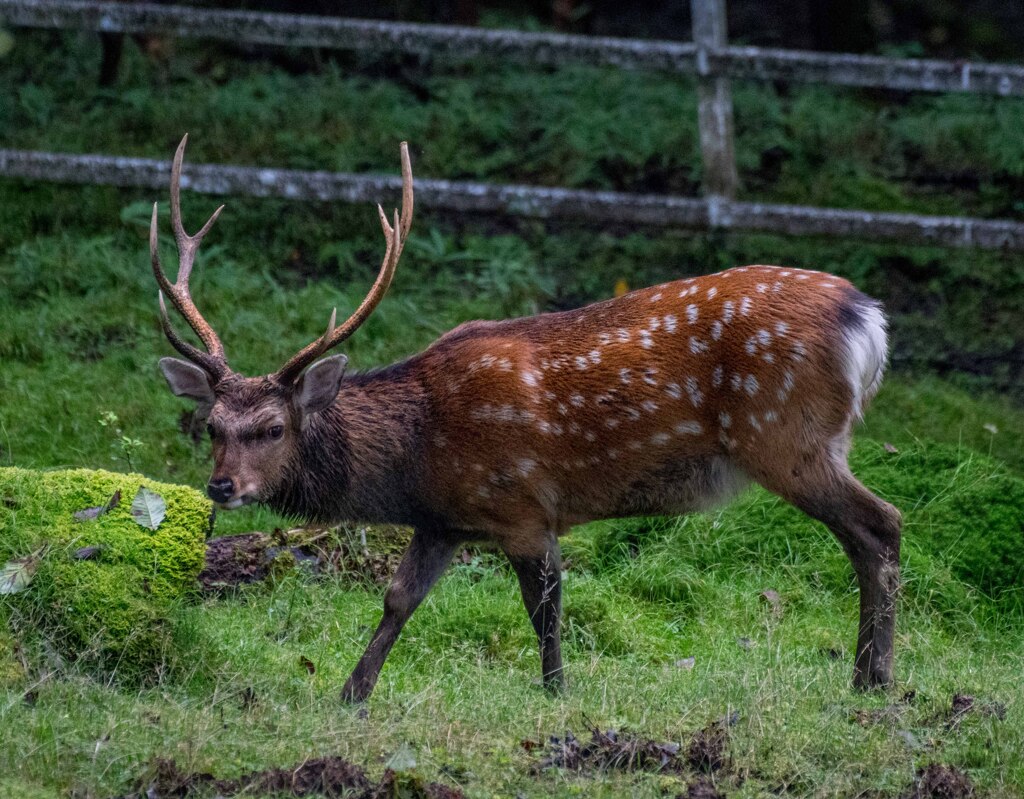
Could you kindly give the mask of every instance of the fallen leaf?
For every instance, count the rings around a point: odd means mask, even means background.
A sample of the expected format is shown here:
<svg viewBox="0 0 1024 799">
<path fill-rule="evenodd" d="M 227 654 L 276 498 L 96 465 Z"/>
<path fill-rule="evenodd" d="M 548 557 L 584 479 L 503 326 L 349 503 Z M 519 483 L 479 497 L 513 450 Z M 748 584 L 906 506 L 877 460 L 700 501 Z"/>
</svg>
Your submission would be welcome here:
<svg viewBox="0 0 1024 799">
<path fill-rule="evenodd" d="M 121 491 L 117 489 L 105 505 L 92 507 L 77 511 L 73 514 L 73 518 L 77 521 L 82 522 L 94 520 L 112 510 L 120 503 L 121 495 Z"/>
<path fill-rule="evenodd" d="M 18 593 L 26 589 L 31 583 L 38 564 L 38 558 L 34 556 L 11 560 L 0 569 L 0 595 L 6 595 Z"/>
<path fill-rule="evenodd" d="M 738 637 L 737 640 L 737 645 L 743 649 L 748 650 L 752 649 L 755 645 L 754 641 L 747 637 Z"/>
<path fill-rule="evenodd" d="M 386 762 L 386 768 L 391 769 L 397 772 L 407 771 L 416 767 L 417 763 L 415 752 L 407 742 L 403 742 Z"/>
<path fill-rule="evenodd" d="M 73 559 L 78 560 L 93 560 L 99 555 L 102 550 L 102 547 L 98 545 L 94 545 L 81 548 L 75 551 L 73 555 Z"/>
<path fill-rule="evenodd" d="M 998 429 L 995 424 L 989 423 L 983 424 L 983 429 L 993 435 L 998 434 Z"/>
<path fill-rule="evenodd" d="M 773 611 L 777 613 L 781 612 L 782 599 L 779 593 L 772 589 L 766 589 L 760 593 L 760 597 L 768 604 L 772 607 Z"/>
<path fill-rule="evenodd" d="M 916 751 L 922 750 L 926 748 L 921 742 L 919 738 L 912 732 L 908 730 L 901 729 L 896 731 L 895 735 L 902 740 L 908 749 Z"/>
<path fill-rule="evenodd" d="M 883 446 L 886 452 L 892 454 L 896 454 L 899 452 L 898 448 L 888 442 L 884 442 Z"/>
<path fill-rule="evenodd" d="M 674 667 L 685 670 L 692 670 L 695 666 L 695 659 L 694 655 L 689 657 L 683 658 L 675 661 Z"/>
<path fill-rule="evenodd" d="M 314 663 L 308 657 L 304 656 L 300 656 L 299 660 L 301 665 L 304 667 L 309 675 L 314 675 L 316 672 L 316 668 Z"/>
<path fill-rule="evenodd" d="M 160 495 L 144 487 L 140 487 L 132 503 L 130 511 L 132 516 L 139 525 L 151 530 L 156 530 L 165 517 L 166 511 L 166 503 Z"/>
</svg>

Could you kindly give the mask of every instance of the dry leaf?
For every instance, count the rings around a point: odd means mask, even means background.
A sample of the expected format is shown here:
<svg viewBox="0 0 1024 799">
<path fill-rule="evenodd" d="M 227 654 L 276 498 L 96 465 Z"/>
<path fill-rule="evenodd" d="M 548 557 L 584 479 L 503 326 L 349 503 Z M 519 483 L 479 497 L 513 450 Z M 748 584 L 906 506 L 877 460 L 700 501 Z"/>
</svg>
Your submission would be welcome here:
<svg viewBox="0 0 1024 799">
<path fill-rule="evenodd" d="M 132 516 L 139 525 L 151 530 L 156 530 L 165 517 L 166 511 L 166 503 L 160 495 L 144 487 L 140 487 L 132 503 L 130 512 Z"/>
</svg>

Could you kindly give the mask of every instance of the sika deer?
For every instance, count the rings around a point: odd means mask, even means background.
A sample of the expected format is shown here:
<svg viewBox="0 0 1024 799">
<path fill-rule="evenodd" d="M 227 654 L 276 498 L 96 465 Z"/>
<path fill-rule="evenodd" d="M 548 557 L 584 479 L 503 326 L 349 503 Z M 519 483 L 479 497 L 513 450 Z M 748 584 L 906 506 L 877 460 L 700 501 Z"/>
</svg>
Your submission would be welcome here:
<svg viewBox="0 0 1024 799">
<path fill-rule="evenodd" d="M 155 206 L 151 234 L 152 268 L 161 287 L 206 347 L 203 352 L 174 333 L 161 297 L 163 331 L 187 361 L 165 358 L 159 363 L 173 393 L 197 400 L 208 419 L 215 463 L 207 493 L 224 509 L 256 501 L 309 520 L 400 523 L 414 527 L 411 543 L 386 594 L 383 619 L 342 692 L 348 700 L 365 700 L 403 626 L 465 540 L 490 538 L 511 558 L 539 644 L 545 685 L 561 686 L 559 536 L 589 520 L 649 514 L 683 514 L 724 502 L 754 480 L 831 528 L 851 560 L 860 588 L 860 623 L 854 674 L 857 687 L 888 685 L 892 680 L 895 597 L 899 580 L 900 514 L 857 482 L 846 463 L 852 426 L 879 386 L 887 355 L 886 324 L 880 306 L 842 279 L 803 269 L 751 266 L 668 283 L 579 309 L 512 320 L 464 323 L 415 356 L 383 369 L 347 376 L 345 355 L 316 359 L 351 335 L 379 303 L 391 281 L 411 224 L 414 195 L 407 147 L 402 144 L 403 208 L 392 225 L 380 211 L 386 243 L 383 265 L 370 293 L 349 320 L 336 328 L 333 313 L 326 332 L 273 374 L 249 379 L 228 369 L 222 344 L 191 301 L 187 283 L 197 247 L 219 212 L 192 238 L 182 229 L 179 192 L 183 139 L 171 173 L 171 212 L 180 260 L 177 282 L 171 285 L 158 262 Z"/>
</svg>

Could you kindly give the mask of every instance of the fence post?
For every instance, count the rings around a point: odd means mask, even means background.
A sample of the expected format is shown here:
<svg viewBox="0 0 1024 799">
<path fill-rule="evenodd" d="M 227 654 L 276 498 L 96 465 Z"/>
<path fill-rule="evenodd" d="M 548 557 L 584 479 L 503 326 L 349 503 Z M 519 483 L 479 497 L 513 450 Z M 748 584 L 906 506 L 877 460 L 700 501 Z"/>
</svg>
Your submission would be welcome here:
<svg viewBox="0 0 1024 799">
<path fill-rule="evenodd" d="M 729 81 L 726 77 L 716 77 L 711 71 L 708 53 L 726 47 L 726 15 L 725 0 L 691 0 L 693 39 L 696 46 L 696 63 L 698 78 L 698 117 L 702 156 L 705 194 L 734 200 L 738 181 L 734 153 L 733 112 Z"/>
</svg>

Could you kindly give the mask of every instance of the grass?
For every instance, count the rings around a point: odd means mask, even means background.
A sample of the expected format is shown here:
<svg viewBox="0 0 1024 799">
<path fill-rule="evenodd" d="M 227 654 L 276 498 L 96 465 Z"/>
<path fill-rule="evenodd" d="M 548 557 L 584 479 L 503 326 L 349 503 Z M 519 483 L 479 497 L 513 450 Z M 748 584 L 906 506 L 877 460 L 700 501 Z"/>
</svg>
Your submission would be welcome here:
<svg viewBox="0 0 1024 799">
<path fill-rule="evenodd" d="M 533 638 L 509 570 L 489 554 L 454 566 L 409 624 L 364 715 L 337 702 L 338 692 L 380 614 L 381 592 L 337 577 L 315 582 L 301 575 L 180 609 L 175 635 L 183 658 L 156 685 L 134 689 L 64 664 L 35 664 L 27 678 L 0 670 L 0 795 L 100 799 L 128 792 L 160 756 L 223 777 L 337 753 L 379 775 L 394 752 L 411 748 L 422 776 L 463 786 L 469 796 L 670 796 L 684 791 L 684 781 L 660 774 L 529 772 L 540 756 L 520 744 L 596 724 L 683 743 L 706 723 L 738 710 L 729 740 L 732 764 L 719 783 L 731 795 L 898 796 L 924 764 L 945 761 L 967 771 L 985 797 L 1024 795 L 1024 722 L 1018 693 L 1024 650 L 1019 608 L 986 600 L 927 547 L 928 527 L 910 525 L 898 635 L 899 686 L 888 694 L 860 695 L 849 691 L 857 598 L 845 558 L 825 532 L 755 491 L 732 509 L 690 519 L 593 525 L 568 538 L 565 636 L 571 691 L 552 699 L 532 684 L 539 667 Z M 342 59 L 308 71 L 287 71 L 267 61 L 186 45 L 164 66 L 147 62 L 128 45 L 125 75 L 115 91 L 96 89 L 81 73 L 98 55 L 92 36 L 20 32 L 0 71 L 0 134 L 4 146 L 168 157 L 184 128 L 191 131 L 190 160 L 393 172 L 400 137 L 414 141 L 417 175 L 693 193 L 698 176 L 693 89 L 686 81 L 585 69 L 558 71 Z M 523 314 L 609 296 L 620 278 L 636 286 L 759 260 L 813 267 L 843 275 L 886 301 L 894 320 L 894 367 L 861 430 L 862 448 L 888 441 L 908 460 L 930 440 L 948 444 L 968 463 L 981 451 L 1024 475 L 1024 409 L 992 387 L 1020 396 L 1022 262 L 1019 256 L 774 237 L 604 230 L 448 217 L 422 209 L 391 294 L 345 350 L 360 369 L 401 358 L 465 319 Z M 145 249 L 149 204 L 165 192 L 55 186 L 0 180 L 0 464 L 27 467 L 87 466 L 140 471 L 154 478 L 201 486 L 209 473 L 207 449 L 175 431 L 184 405 L 165 391 L 154 362 L 169 351 L 159 332 Z M 871 93 L 745 86 L 737 88 L 738 156 L 747 198 L 932 212 L 1018 215 L 1023 103 L 990 98 L 920 97 L 895 105 Z M 197 262 L 194 292 L 242 372 L 265 373 L 320 332 L 334 304 L 342 315 L 361 299 L 382 253 L 373 209 L 234 198 Z M 1005 721 L 976 712 L 950 728 L 944 714 L 955 691 L 1008 705 Z M 221 514 L 218 533 L 265 529 L 284 522 L 264 510 Z M 185 195 L 185 220 L 195 228 L 217 201 Z M 892 721 L 859 723 L 856 713 L 899 705 Z M 758 596 L 768 587 L 783 596 L 781 616 Z"/>
<path fill-rule="evenodd" d="M 968 771 L 983 795 L 1018 795 L 1024 783 L 1019 754 L 1024 738 L 1017 686 L 1024 657 L 1018 622 L 988 618 L 978 597 L 947 607 L 928 601 L 909 568 L 898 633 L 900 685 L 890 694 L 862 695 L 848 689 L 856 598 L 843 555 L 825 532 L 802 520 L 792 523 L 790 556 L 769 558 L 751 549 L 765 534 L 764 523 L 787 518 L 775 501 L 758 491 L 732 510 L 679 522 L 628 524 L 641 541 L 636 559 L 621 554 L 602 565 L 587 559 L 587 549 L 604 534 L 600 527 L 575 532 L 566 542 L 572 565 L 567 577 L 565 638 L 571 690 L 551 699 L 532 683 L 539 664 L 511 572 L 493 559 L 455 566 L 419 610 L 391 656 L 365 715 L 337 703 L 337 693 L 379 614 L 380 595 L 338 580 L 310 583 L 300 576 L 183 610 L 177 631 L 188 665 L 155 688 L 126 692 L 73 673 L 32 685 L 33 704 L 22 701 L 25 685 L 5 695 L 0 713 L 8 744 L 0 751 L 0 763 L 11 796 L 32 787 L 41 795 L 114 796 L 145 775 L 153 757 L 175 757 L 185 769 L 229 776 L 322 754 L 339 754 L 378 773 L 394 752 L 411 746 L 420 775 L 463 786 L 469 796 L 658 796 L 683 790 L 680 779 L 654 774 L 604 773 L 585 777 L 557 770 L 530 776 L 539 756 L 519 743 L 597 724 L 681 743 L 712 720 L 736 711 L 741 717 L 730 733 L 731 768 L 717 780 L 730 795 L 852 795 L 871 790 L 893 796 L 909 784 L 917 767 L 930 762 L 953 763 Z M 958 691 L 1009 704 L 1005 721 L 976 713 L 953 729 L 946 724 L 951 696 Z M 890 720 L 857 722 L 856 713 L 883 709 L 910 689 L 917 697 Z M 768 587 L 783 595 L 781 615 L 758 597 Z M 673 573 L 689 587 L 682 595 L 662 591 Z M 684 544 L 673 559 L 657 553 L 672 541 Z M 675 661 L 693 656 L 693 670 L 679 668 Z"/>
</svg>

